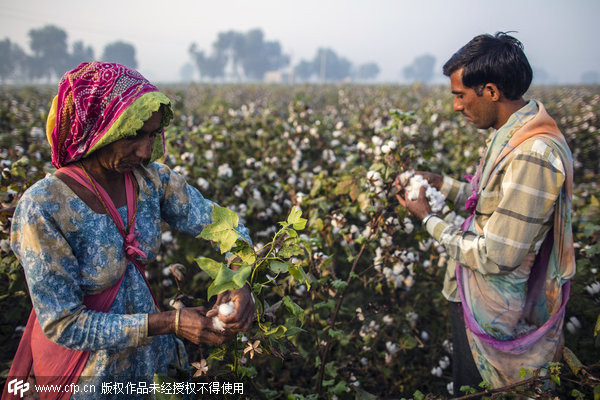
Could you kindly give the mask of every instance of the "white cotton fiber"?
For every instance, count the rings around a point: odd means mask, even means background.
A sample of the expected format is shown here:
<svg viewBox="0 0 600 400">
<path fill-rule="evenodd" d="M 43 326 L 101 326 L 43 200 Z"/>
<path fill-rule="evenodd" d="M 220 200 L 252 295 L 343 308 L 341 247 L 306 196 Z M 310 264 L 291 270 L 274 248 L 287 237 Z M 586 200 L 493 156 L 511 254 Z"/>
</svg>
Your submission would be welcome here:
<svg viewBox="0 0 600 400">
<path fill-rule="evenodd" d="M 408 200 L 414 201 L 418 199 L 421 187 L 426 187 L 426 196 L 428 199 L 432 213 L 438 213 L 445 207 L 445 196 L 435 188 L 430 186 L 427 180 L 421 175 L 415 175 L 413 171 L 406 171 L 399 175 L 400 180 L 405 187 L 406 196 Z"/>
<path fill-rule="evenodd" d="M 232 301 L 228 301 L 230 302 L 224 304 L 220 304 L 218 308 L 219 312 L 218 315 L 213 317 L 212 319 L 214 328 L 221 331 L 225 330 L 224 324 L 223 323 L 219 317 L 220 316 L 225 316 L 223 317 L 230 315 L 235 309 L 235 303 Z"/>
</svg>

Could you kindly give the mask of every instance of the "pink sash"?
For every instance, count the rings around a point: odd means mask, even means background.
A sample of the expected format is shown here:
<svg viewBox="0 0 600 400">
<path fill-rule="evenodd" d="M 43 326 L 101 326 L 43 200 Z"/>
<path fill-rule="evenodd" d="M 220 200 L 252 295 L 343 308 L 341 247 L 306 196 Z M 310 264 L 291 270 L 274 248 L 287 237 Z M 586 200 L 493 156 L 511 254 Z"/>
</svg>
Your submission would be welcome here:
<svg viewBox="0 0 600 400">
<path fill-rule="evenodd" d="M 73 350 L 59 345 L 48 339 L 43 333 L 34 310 L 32 309 L 27 324 L 16 353 L 2 395 L 2 399 L 21 399 L 19 393 L 8 393 L 8 383 L 15 378 L 26 382 L 30 375 L 32 366 L 36 375 L 36 384 L 49 384 L 66 386 L 77 383 L 89 357 L 90 351 Z M 94 180 L 94 184 L 110 216 L 116 225 L 124 240 L 124 247 L 127 259 L 134 264 L 147 284 L 158 309 L 158 303 L 146 278 L 144 264 L 138 260 L 136 256 L 147 257 L 139 248 L 137 237 L 140 233 L 135 233 L 135 219 L 137 208 L 137 200 L 131 173 L 126 173 L 125 179 L 129 228 L 127 232 L 120 215 L 106 191 Z M 105 313 L 109 311 L 124 278 L 124 273 L 117 283 L 100 293 L 83 297 L 83 303 L 87 309 Z M 74 179 L 89 190 L 96 194 L 94 188 L 81 168 L 70 164 L 57 170 Z M 61 393 L 39 393 L 42 400 L 61 400 L 70 398 L 71 393 L 65 391 Z"/>
</svg>

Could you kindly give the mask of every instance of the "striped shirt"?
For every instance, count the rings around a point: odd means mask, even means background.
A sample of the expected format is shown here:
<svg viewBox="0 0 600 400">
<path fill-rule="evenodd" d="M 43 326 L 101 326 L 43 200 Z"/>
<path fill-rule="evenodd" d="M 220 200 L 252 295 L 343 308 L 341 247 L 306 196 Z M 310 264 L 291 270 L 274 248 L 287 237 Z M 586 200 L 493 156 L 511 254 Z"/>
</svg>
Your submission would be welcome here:
<svg viewBox="0 0 600 400">
<path fill-rule="evenodd" d="M 475 224 L 465 233 L 458 226 L 452 225 L 437 217 L 427 220 L 426 229 L 447 251 L 451 259 L 448 264 L 442 293 L 449 301 L 460 301 L 456 286 L 455 267 L 457 262 L 481 275 L 491 290 L 502 296 L 501 292 L 507 288 L 525 295 L 528 275 L 535 256 L 552 224 L 554 206 L 565 179 L 565 171 L 556 150 L 544 139 L 534 137 L 524 142 L 493 169 L 493 163 L 502 148 L 514 132 L 536 115 L 538 108 L 535 101 L 529 101 L 526 105 L 511 116 L 505 125 L 491 134 L 484 160 L 478 201 L 474 217 Z M 471 193 L 471 185 L 445 176 L 441 191 L 461 209 Z"/>
</svg>

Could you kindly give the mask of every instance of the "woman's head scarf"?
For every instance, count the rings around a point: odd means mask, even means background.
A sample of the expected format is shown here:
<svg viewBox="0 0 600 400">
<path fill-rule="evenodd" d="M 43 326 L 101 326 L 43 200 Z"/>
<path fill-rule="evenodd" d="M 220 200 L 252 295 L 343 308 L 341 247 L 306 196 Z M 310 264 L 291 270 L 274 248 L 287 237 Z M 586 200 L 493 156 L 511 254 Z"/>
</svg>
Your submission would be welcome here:
<svg viewBox="0 0 600 400">
<path fill-rule="evenodd" d="M 47 122 L 47 137 L 52 149 L 51 162 L 57 169 L 61 167 L 86 157 L 94 151 L 115 141 L 135 134 L 151 116 L 153 112 L 157 111 L 162 107 L 162 126 L 167 125 L 172 117 L 170 100 L 138 72 L 120 64 L 100 62 L 87 62 L 64 74 L 59 84 L 57 95 L 53 101 Z M 151 161 L 158 159 L 164 154 L 164 130 L 162 135 L 158 135 L 153 145 Z"/>
</svg>

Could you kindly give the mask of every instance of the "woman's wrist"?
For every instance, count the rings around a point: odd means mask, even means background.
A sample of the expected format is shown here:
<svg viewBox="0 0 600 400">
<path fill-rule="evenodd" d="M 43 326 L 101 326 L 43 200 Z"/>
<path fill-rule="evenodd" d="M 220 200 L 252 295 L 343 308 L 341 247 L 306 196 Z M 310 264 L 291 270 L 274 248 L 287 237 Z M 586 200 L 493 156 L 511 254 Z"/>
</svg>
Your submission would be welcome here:
<svg viewBox="0 0 600 400">
<path fill-rule="evenodd" d="M 148 314 L 148 336 L 171 334 L 175 334 L 175 323 L 176 311 L 174 310 L 172 311 L 166 311 L 152 314 Z M 181 324 L 181 321 L 178 322 Z"/>
</svg>

